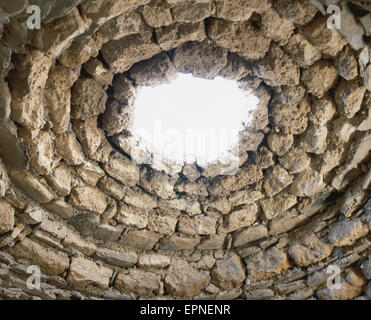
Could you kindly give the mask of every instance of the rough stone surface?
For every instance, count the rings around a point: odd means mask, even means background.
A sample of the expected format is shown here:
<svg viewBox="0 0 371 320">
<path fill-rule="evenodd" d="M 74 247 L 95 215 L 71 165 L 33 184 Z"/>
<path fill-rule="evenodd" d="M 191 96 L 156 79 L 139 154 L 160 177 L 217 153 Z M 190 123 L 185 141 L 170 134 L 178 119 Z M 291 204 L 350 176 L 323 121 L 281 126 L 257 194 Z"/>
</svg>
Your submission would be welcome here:
<svg viewBox="0 0 371 320">
<path fill-rule="evenodd" d="M 357 240 L 368 233 L 368 227 L 362 223 L 361 219 L 355 219 L 351 220 L 345 219 L 332 225 L 329 231 L 328 238 L 331 243 L 335 246 L 345 246 L 354 244 Z"/>
<path fill-rule="evenodd" d="M 333 249 L 331 245 L 325 242 L 321 241 L 318 237 L 314 235 L 310 235 L 305 237 L 296 243 L 290 246 L 289 253 L 290 255 L 298 266 L 303 266 L 305 267 L 311 264 L 316 263 L 322 260 L 331 255 Z"/>
<path fill-rule="evenodd" d="M 264 252 L 262 252 L 246 261 L 248 275 L 248 279 L 252 282 L 256 282 L 264 279 L 268 279 L 276 275 L 281 273 L 281 271 L 288 269 L 290 266 L 287 255 L 283 251 L 282 249 L 278 249 L 274 247 Z"/>
<path fill-rule="evenodd" d="M 132 269 L 127 271 L 125 270 L 121 271 L 117 276 L 115 283 L 115 288 L 124 293 L 132 293 L 144 296 L 150 297 L 156 295 L 160 293 L 160 276 L 150 272 L 146 272 L 141 270 Z"/>
<path fill-rule="evenodd" d="M 174 258 L 172 261 L 170 266 L 166 273 L 164 284 L 167 291 L 174 296 L 185 297 L 189 298 L 197 295 L 206 287 L 209 280 L 207 276 L 201 272 L 196 271 L 192 266 L 185 261 L 179 258 Z"/>
<path fill-rule="evenodd" d="M 111 269 L 101 266 L 99 266 L 95 263 L 89 260 L 80 257 L 78 258 L 72 258 L 72 260 L 67 278 L 67 281 L 74 285 L 81 286 L 85 287 L 91 284 L 99 287 L 103 289 L 107 288 L 113 271 Z"/>
<path fill-rule="evenodd" d="M 225 256 L 222 260 L 218 261 L 214 267 L 211 273 L 211 278 L 214 283 L 220 288 L 226 290 L 234 288 L 240 286 L 243 282 L 245 278 L 245 274 L 240 258 L 235 254 L 230 254 L 229 256 Z"/>
</svg>

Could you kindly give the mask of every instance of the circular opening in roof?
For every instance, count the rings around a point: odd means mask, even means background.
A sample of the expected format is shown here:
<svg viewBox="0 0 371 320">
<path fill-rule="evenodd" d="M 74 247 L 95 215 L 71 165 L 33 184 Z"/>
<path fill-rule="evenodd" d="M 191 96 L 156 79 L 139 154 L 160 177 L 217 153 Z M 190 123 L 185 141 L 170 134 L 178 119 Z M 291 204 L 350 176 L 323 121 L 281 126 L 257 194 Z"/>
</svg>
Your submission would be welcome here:
<svg viewBox="0 0 371 320">
<path fill-rule="evenodd" d="M 142 152 L 144 148 L 150 152 L 151 157 L 143 158 L 138 162 L 147 163 L 155 161 L 167 161 L 179 163 L 196 163 L 202 166 L 216 162 L 227 164 L 232 162 L 239 163 L 239 133 L 252 122 L 254 112 L 258 103 L 258 98 L 252 94 L 247 95 L 239 87 L 237 82 L 219 77 L 211 80 L 196 78 L 188 74 L 179 74 L 176 79 L 171 82 L 153 87 L 144 87 L 139 90 L 134 103 L 134 113 L 133 126 L 131 132 L 136 145 Z"/>
</svg>

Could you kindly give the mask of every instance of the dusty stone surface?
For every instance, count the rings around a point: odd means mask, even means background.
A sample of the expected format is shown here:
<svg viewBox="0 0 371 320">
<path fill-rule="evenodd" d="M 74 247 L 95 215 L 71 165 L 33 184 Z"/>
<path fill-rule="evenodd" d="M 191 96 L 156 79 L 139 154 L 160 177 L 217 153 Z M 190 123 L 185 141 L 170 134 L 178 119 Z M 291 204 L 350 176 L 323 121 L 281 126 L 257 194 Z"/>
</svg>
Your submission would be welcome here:
<svg viewBox="0 0 371 320">
<path fill-rule="evenodd" d="M 244 272 L 240 258 L 235 254 L 230 254 L 229 256 L 225 256 L 222 260 L 218 261 L 214 267 L 211 273 L 211 278 L 214 283 L 220 288 L 226 290 L 236 287 L 240 286 L 243 282 L 245 278 L 245 272 Z"/>
<path fill-rule="evenodd" d="M 140 270 L 132 269 L 128 271 L 124 270 L 118 273 L 117 277 L 115 281 L 115 288 L 124 293 L 133 293 L 144 296 L 152 296 L 160 293 L 160 276 L 153 273 Z"/>
<path fill-rule="evenodd" d="M 337 104 L 341 109 L 342 113 L 348 118 L 352 118 L 359 110 L 361 106 L 366 89 L 356 80 L 347 82 L 343 80 L 338 87 L 335 94 L 335 99 Z"/>
<path fill-rule="evenodd" d="M 293 182 L 291 188 L 292 191 L 297 194 L 301 196 L 311 196 L 323 189 L 324 186 L 323 181 L 323 175 L 315 171 L 309 170 L 307 170 L 300 173 Z"/>
<path fill-rule="evenodd" d="M 3 234 L 13 230 L 15 221 L 14 214 L 14 209 L 7 203 L 2 201 L 1 203 L 0 201 L 0 213 L 1 217 L 0 222 L 0 234 Z"/>
<path fill-rule="evenodd" d="M 361 288 L 357 287 L 355 287 L 344 281 L 341 283 L 341 287 L 342 288 L 338 289 L 331 290 L 327 288 L 320 290 L 318 290 L 317 294 L 320 300 L 349 300 L 353 299 L 358 296 L 361 292 Z"/>
<path fill-rule="evenodd" d="M 324 95 L 334 84 L 337 78 L 337 72 L 335 68 L 331 64 L 324 60 L 320 60 L 314 64 L 309 68 L 303 71 L 301 79 L 305 84 L 307 86 L 308 92 L 318 97 Z"/>
<path fill-rule="evenodd" d="M 160 53 L 162 54 L 157 55 L 151 59 L 137 63 L 130 70 L 130 75 L 136 82 L 138 84 L 142 86 L 153 86 L 169 82 L 175 78 L 177 74 L 173 64 L 165 53 Z"/>
<path fill-rule="evenodd" d="M 268 279 L 272 277 L 276 274 L 280 274 L 282 270 L 288 269 L 290 265 L 286 254 L 280 249 L 274 247 L 264 252 L 262 252 L 246 261 L 247 266 L 248 278 L 251 282 L 256 282 L 264 279 Z"/>
<path fill-rule="evenodd" d="M 286 43 L 291 36 L 295 27 L 290 21 L 280 17 L 277 11 L 272 8 L 269 8 L 263 12 L 261 16 L 262 18 L 262 32 L 266 37 L 270 38 L 281 45 Z"/>
<path fill-rule="evenodd" d="M 299 33 L 294 35 L 290 38 L 286 47 L 288 52 L 297 65 L 301 67 L 306 67 L 310 66 L 321 58 L 321 52 L 313 45 L 302 35 Z"/>
<path fill-rule="evenodd" d="M 91 284 L 99 287 L 105 289 L 108 287 L 109 281 L 113 271 L 111 269 L 98 265 L 91 261 L 83 258 L 73 258 L 70 266 L 69 273 L 67 277 L 67 281 L 74 285 L 81 286 L 86 286 Z"/>
<path fill-rule="evenodd" d="M 194 76 L 209 79 L 216 77 L 221 69 L 227 64 L 227 50 L 220 47 L 217 47 L 207 41 L 201 42 L 203 43 L 191 42 L 183 44 L 177 48 L 174 54 L 173 62 L 178 72 L 185 73 L 190 73 Z"/>
<path fill-rule="evenodd" d="M 208 36 L 217 43 L 216 44 L 227 49 L 231 52 L 235 53 L 248 60 L 256 60 L 264 57 L 269 48 L 270 40 L 264 38 L 250 22 L 237 23 L 233 24 L 223 20 L 215 19 L 211 19 L 208 29 Z M 236 36 L 238 33 L 243 37 Z"/>
<path fill-rule="evenodd" d="M 201 272 L 197 272 L 191 265 L 179 258 L 174 258 L 167 272 L 164 280 L 164 284 L 167 291 L 172 295 L 177 296 L 192 297 L 200 293 L 202 289 L 206 287 L 209 280 L 207 276 Z"/>
<path fill-rule="evenodd" d="M 263 78 L 267 84 L 272 86 L 287 85 L 291 86 L 299 84 L 299 76 L 300 78 L 299 70 L 289 56 L 283 52 L 283 51 L 279 46 L 272 44 L 272 45 L 267 55 L 260 61 L 253 65 L 253 69 L 255 73 L 259 78 Z"/>
<path fill-rule="evenodd" d="M 368 233 L 369 231 L 367 226 L 363 224 L 363 222 L 359 219 L 347 220 L 349 219 L 345 219 L 331 226 L 328 236 L 329 241 L 335 246 L 342 246 L 351 245 L 357 240 Z"/>
<path fill-rule="evenodd" d="M 297 202 L 296 196 L 291 195 L 287 194 L 281 194 L 281 193 L 271 198 L 268 198 L 260 200 L 260 204 L 264 213 L 265 217 L 269 220 L 281 215 L 287 210 L 294 206 Z"/>
<path fill-rule="evenodd" d="M 279 13 L 287 19 L 298 25 L 305 25 L 309 23 L 313 18 L 317 12 L 317 8 L 312 4 L 308 2 L 303 0 L 297 1 L 284 0 L 280 0 L 275 2 L 275 7 Z"/>
<path fill-rule="evenodd" d="M 324 54 L 334 57 L 339 53 L 346 44 L 346 40 L 342 37 L 336 29 L 331 29 L 327 28 L 326 21 L 325 17 L 315 20 L 304 28 L 304 34 L 311 43 L 316 47 Z"/>
<path fill-rule="evenodd" d="M 87 210 L 101 214 L 106 210 L 107 204 L 104 194 L 97 189 L 89 186 L 83 187 L 77 187 L 73 189 L 69 198 L 69 202 L 73 205 L 83 210 Z"/>
<path fill-rule="evenodd" d="M 283 167 L 279 166 L 275 166 L 269 173 L 266 178 L 263 185 L 266 193 L 269 197 L 271 197 L 278 193 L 286 187 L 292 183 L 293 179 L 292 177 Z"/>
<path fill-rule="evenodd" d="M 46 248 L 39 244 L 27 238 L 25 238 L 7 251 L 14 256 L 31 261 L 33 261 L 39 265 L 42 271 L 50 275 L 58 275 L 65 271 L 69 266 L 69 261 L 68 257 L 60 253 L 53 249 Z"/>
<path fill-rule="evenodd" d="M 132 163 L 131 163 L 129 159 L 118 154 L 111 154 L 110 158 L 108 163 L 104 165 L 104 169 L 109 175 L 118 180 L 124 184 L 128 186 L 132 186 L 138 183 L 139 179 L 139 168 Z"/>
<path fill-rule="evenodd" d="M 296 243 L 290 246 L 289 251 L 290 256 L 294 259 L 295 263 L 299 266 L 304 266 L 304 267 L 322 260 L 331 255 L 333 247 L 329 244 L 320 240 L 319 238 L 314 235 L 310 235 L 305 237 Z"/>
<path fill-rule="evenodd" d="M 267 139 L 267 142 L 270 149 L 273 153 L 279 156 L 281 156 L 285 154 L 291 147 L 294 141 L 293 135 L 277 134 L 270 134 Z"/>
<path fill-rule="evenodd" d="M 206 38 L 205 27 L 203 22 L 196 23 L 176 23 L 166 27 L 157 28 L 155 29 L 157 41 L 158 44 L 163 51 L 167 51 L 177 47 L 183 43 L 190 41 L 202 41 Z"/>
<path fill-rule="evenodd" d="M 234 247 L 238 247 L 242 245 L 245 245 L 254 241 L 259 240 L 268 236 L 267 228 L 261 225 L 256 225 L 258 226 L 252 226 L 238 233 L 234 236 L 234 241 L 233 243 Z"/>
</svg>

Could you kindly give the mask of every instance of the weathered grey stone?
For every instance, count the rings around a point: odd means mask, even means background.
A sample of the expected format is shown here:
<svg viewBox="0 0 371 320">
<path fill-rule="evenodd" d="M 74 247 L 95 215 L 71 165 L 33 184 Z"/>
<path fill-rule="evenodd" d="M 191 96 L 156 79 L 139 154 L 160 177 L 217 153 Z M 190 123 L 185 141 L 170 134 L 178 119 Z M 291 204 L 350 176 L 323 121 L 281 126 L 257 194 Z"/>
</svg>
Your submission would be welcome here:
<svg viewBox="0 0 371 320">
<path fill-rule="evenodd" d="M 152 41 L 152 29 L 147 29 L 142 31 L 141 34 L 130 35 L 118 40 L 112 40 L 103 45 L 101 52 L 103 57 L 108 65 L 117 72 L 121 72 L 129 70 L 134 64 L 142 60 L 148 59 L 161 52 L 160 47 Z"/>
<path fill-rule="evenodd" d="M 99 223 L 99 217 L 96 215 L 92 213 L 82 213 L 76 215 L 69 219 L 68 223 L 72 225 L 74 228 L 84 236 L 87 236 L 92 234 L 98 225 Z"/>
<path fill-rule="evenodd" d="M 166 53 L 161 53 L 148 60 L 142 61 L 134 65 L 129 71 L 130 77 L 134 79 L 137 84 L 141 86 L 155 86 L 166 82 L 167 83 L 176 78 L 177 72 L 173 64 Z"/>
<path fill-rule="evenodd" d="M 188 250 L 192 250 L 199 244 L 200 240 L 199 238 L 188 238 L 175 235 L 174 235 L 170 238 L 164 238 L 160 240 L 160 250 L 171 251 Z"/>
<path fill-rule="evenodd" d="M 110 156 L 108 163 L 104 164 L 103 168 L 109 175 L 123 183 L 124 185 L 131 186 L 136 185 L 139 181 L 139 168 L 128 159 L 125 157 L 117 153 L 115 153 Z"/>
<path fill-rule="evenodd" d="M 149 226 L 148 226 L 150 230 L 171 236 L 175 231 L 176 226 L 178 222 L 176 216 L 163 214 L 160 213 L 156 214 L 150 215 L 149 220 Z"/>
<path fill-rule="evenodd" d="M 88 256 L 89 256 L 93 255 L 96 251 L 97 249 L 94 243 L 86 241 L 79 235 L 68 230 L 64 239 L 63 242 L 64 245 L 69 246 L 79 251 Z"/>
<path fill-rule="evenodd" d="M 361 268 L 363 273 L 368 280 L 370 280 L 371 278 L 371 256 L 369 255 L 368 259 L 367 259 L 362 263 Z"/>
<path fill-rule="evenodd" d="M 295 27 L 290 21 L 283 18 L 279 15 L 277 11 L 272 8 L 269 8 L 262 13 L 261 16 L 262 33 L 267 37 L 270 38 L 281 45 L 286 44 L 288 40 L 291 36 Z"/>
<path fill-rule="evenodd" d="M 274 5 L 278 12 L 287 19 L 298 25 L 305 25 L 309 23 L 313 18 L 318 11 L 316 7 L 308 1 L 302 0 L 297 1 L 285 0 L 277 0 Z"/>
<path fill-rule="evenodd" d="M 257 289 L 251 291 L 245 292 L 245 296 L 246 300 L 265 300 L 270 299 L 274 297 L 274 291 L 270 289 Z"/>
<path fill-rule="evenodd" d="M 224 218 L 224 222 L 222 226 L 221 230 L 227 232 L 231 232 L 241 228 L 249 226 L 253 224 L 256 220 L 259 209 L 256 203 L 253 203 L 249 205 L 244 205 L 237 209 L 233 211 Z"/>
<path fill-rule="evenodd" d="M 117 275 L 114 286 L 117 289 L 121 292 L 126 293 L 132 293 L 137 294 L 142 296 L 151 297 L 161 293 L 161 277 L 153 273 L 135 269 L 131 269 L 129 270 L 123 270 Z"/>
<path fill-rule="evenodd" d="M 62 218 L 64 219 L 68 219 L 72 217 L 75 213 L 75 210 L 72 205 L 63 201 L 64 200 L 56 200 L 44 206 L 49 211 L 58 215 Z"/>
<path fill-rule="evenodd" d="M 46 179 L 48 183 L 58 195 L 62 196 L 66 196 L 70 194 L 72 181 L 72 173 L 70 169 L 67 167 L 62 165 L 52 170 L 54 171 L 48 174 L 50 175 L 46 175 Z"/>
<path fill-rule="evenodd" d="M 320 300 L 349 300 L 353 299 L 361 294 L 362 289 L 358 287 L 355 287 L 344 281 L 342 281 L 340 285 L 342 285 L 340 289 L 334 288 L 336 289 L 332 289 L 326 288 L 318 290 L 316 294 Z"/>
<path fill-rule="evenodd" d="M 323 96 L 331 87 L 333 87 L 337 78 L 337 71 L 334 66 L 325 60 L 320 60 L 302 72 L 301 80 L 303 81 L 307 88 L 309 93 L 313 94 L 314 96 L 319 97 Z"/>
<path fill-rule="evenodd" d="M 103 178 L 99 180 L 98 185 L 99 188 L 105 193 L 111 196 L 117 200 L 122 200 L 123 196 L 124 198 L 126 188 L 118 183 L 113 179 L 106 176 L 103 177 Z"/>
<path fill-rule="evenodd" d="M 134 266 L 137 262 L 138 258 L 137 259 L 137 254 L 134 252 L 121 252 L 108 249 L 105 249 L 101 248 L 95 253 L 94 257 L 98 259 L 103 261 L 108 264 L 120 267 L 127 268 Z"/>
<path fill-rule="evenodd" d="M 205 289 L 209 281 L 209 277 L 205 274 L 196 270 L 196 269 L 184 260 L 180 258 L 174 258 L 171 263 L 168 269 L 164 280 L 164 284 L 166 289 L 171 295 L 181 297 L 187 297 L 189 298 L 200 294 L 203 289 Z"/>
<path fill-rule="evenodd" d="M 227 49 L 231 52 L 236 53 L 246 60 L 255 60 L 263 58 L 269 49 L 270 39 L 264 38 L 262 34 L 255 28 L 251 22 L 232 23 L 219 19 L 211 19 L 207 31 L 210 38 L 215 41 L 216 44 Z"/>
<path fill-rule="evenodd" d="M 360 110 L 366 89 L 367 88 L 363 87 L 358 79 L 350 81 L 346 81 L 342 80 L 342 81 L 335 91 L 335 99 L 337 104 L 341 111 L 347 118 L 351 118 Z"/>
<path fill-rule="evenodd" d="M 40 7 L 41 14 L 41 18 L 43 23 L 48 23 L 53 21 L 54 20 L 64 16 L 74 8 L 82 1 L 80 0 L 68 0 L 61 2 L 57 0 L 53 0 L 46 2 L 42 0 L 33 0 L 29 2 Z"/>
<path fill-rule="evenodd" d="M 11 206 L 11 205 L 3 201 L 0 201 L 0 234 L 3 234 L 12 231 L 14 227 L 15 221 L 14 214 L 14 210 Z"/>
<path fill-rule="evenodd" d="M 341 6 L 341 27 L 338 32 L 344 37 L 355 50 L 358 50 L 364 47 L 366 44 L 363 39 L 364 31 L 361 24 L 359 23 L 347 4 Z"/>
<path fill-rule="evenodd" d="M 72 118 L 77 119 L 81 119 L 83 120 L 87 118 L 97 116 L 105 110 L 105 105 L 107 98 L 106 93 L 98 82 L 92 79 L 88 78 L 80 77 L 77 81 L 72 88 L 71 92 L 72 96 L 71 103 L 71 114 Z"/>
<path fill-rule="evenodd" d="M 124 228 L 124 227 L 119 225 L 117 226 L 112 226 L 108 224 L 104 223 L 99 225 L 98 225 L 94 231 L 94 235 L 93 233 L 94 238 L 101 240 L 105 242 L 116 242 L 120 237 L 123 232 Z"/>
<path fill-rule="evenodd" d="M 131 230 L 124 234 L 122 238 L 122 244 L 126 245 L 127 246 L 137 248 L 143 250 L 152 250 L 154 246 L 158 241 L 161 237 L 161 234 L 146 230 Z"/>
<path fill-rule="evenodd" d="M 341 53 L 337 56 L 335 61 L 335 65 L 340 76 L 344 78 L 346 80 L 351 80 L 355 78 L 358 74 L 358 67 L 356 57 L 348 46 L 346 46 Z"/>
<path fill-rule="evenodd" d="M 81 187 L 77 187 L 73 188 L 71 193 L 69 197 L 69 202 L 76 207 L 82 210 L 87 210 L 101 214 L 104 212 L 107 206 L 106 196 L 98 189 L 90 186 L 83 186 Z"/>
<path fill-rule="evenodd" d="M 345 219 L 334 224 L 330 226 L 329 231 L 328 238 L 330 242 L 335 246 L 348 246 L 353 244 L 360 238 L 368 234 L 369 231 L 367 226 L 358 218 L 356 219 Z"/>
<path fill-rule="evenodd" d="M 92 22 L 89 20 L 85 20 L 81 17 L 77 8 L 74 8 L 65 16 L 55 20 L 53 22 L 46 24 L 39 30 L 36 29 L 31 32 L 30 41 L 32 45 L 48 55 L 48 56 L 55 57 L 59 56 L 62 51 L 69 47 L 73 39 L 84 32 Z"/>
<path fill-rule="evenodd" d="M 275 246 L 263 252 L 259 253 L 253 257 L 247 259 L 246 262 L 248 275 L 248 279 L 252 282 L 256 282 L 263 279 L 267 279 L 271 278 L 275 275 L 280 274 L 284 270 L 289 268 L 290 266 L 287 256 L 282 249 L 277 249 Z"/>
<path fill-rule="evenodd" d="M 299 84 L 300 73 L 297 67 L 291 59 L 278 45 L 272 44 L 267 54 L 263 59 L 258 61 L 253 64 L 253 68 L 254 72 L 258 77 L 263 79 L 268 85 L 273 86 L 287 85 L 292 86 Z"/>
<path fill-rule="evenodd" d="M 234 237 L 233 246 L 236 247 L 242 246 L 248 244 L 257 240 L 259 240 L 268 236 L 268 232 L 266 227 L 262 225 L 258 225 L 256 226 L 252 226 L 242 231 L 235 234 Z"/>
<path fill-rule="evenodd" d="M 10 105 L 11 101 L 11 97 L 8 85 L 7 84 L 4 80 L 0 80 L 0 121 L 8 120 L 11 112 Z"/>
<path fill-rule="evenodd" d="M 301 34 L 297 33 L 290 38 L 285 48 L 286 48 L 289 54 L 298 66 L 303 67 L 307 67 L 311 65 L 317 61 L 321 58 L 321 52 L 314 46 Z"/>
<path fill-rule="evenodd" d="M 291 175 L 282 167 L 278 165 L 271 170 L 269 172 L 264 182 L 263 186 L 266 193 L 269 197 L 271 197 L 278 193 L 292 183 L 293 179 Z"/>
<path fill-rule="evenodd" d="M 53 196 L 51 192 L 41 182 L 28 172 L 18 171 L 13 171 L 10 173 L 10 177 L 15 186 L 25 194 L 35 201 L 42 204 L 47 203 L 53 200 Z"/>
<path fill-rule="evenodd" d="M 171 26 L 157 28 L 155 29 L 157 42 L 160 47 L 163 51 L 168 51 L 179 46 L 183 43 L 190 41 L 202 41 L 206 38 L 204 22 L 200 22 L 196 23 L 176 23 L 169 25 Z"/>
<path fill-rule="evenodd" d="M 217 16 L 222 18 L 226 20 L 235 21 L 241 21 L 248 20 L 251 16 L 253 12 L 261 13 L 270 8 L 271 6 L 271 1 L 267 0 L 259 1 L 250 1 L 247 3 L 242 0 L 216 0 L 217 12 Z"/>
<path fill-rule="evenodd" d="M 291 147 L 294 141 L 293 135 L 279 134 L 273 133 L 268 136 L 267 141 L 269 147 L 272 152 L 279 156 L 281 156 L 285 154 Z"/>
<path fill-rule="evenodd" d="M 99 266 L 94 262 L 81 257 L 73 258 L 72 259 L 69 271 L 67 278 L 67 281 L 73 285 L 84 287 L 91 285 L 97 286 L 103 289 L 108 288 L 109 283 L 113 270 L 103 266 Z"/>
<path fill-rule="evenodd" d="M 273 105 L 271 112 L 274 126 L 280 131 L 282 130 L 284 133 L 288 133 L 299 134 L 304 132 L 307 126 L 308 121 L 307 114 L 310 110 L 309 100 L 305 96 L 299 103 L 287 104 L 282 104 L 278 103 Z"/>
<path fill-rule="evenodd" d="M 211 273 L 211 278 L 214 283 L 220 288 L 225 290 L 232 289 L 236 287 L 241 286 L 245 278 L 245 273 L 240 259 L 235 253 L 231 253 L 225 256 L 222 260 L 217 261 Z"/>
<path fill-rule="evenodd" d="M 333 247 L 329 244 L 320 240 L 318 237 L 313 234 L 311 235 L 305 236 L 292 244 L 289 249 L 289 254 L 294 260 L 297 265 L 302 266 L 307 266 L 311 264 L 316 263 L 326 258 L 331 255 Z"/>
<path fill-rule="evenodd" d="M 293 182 L 291 186 L 292 192 L 300 196 L 312 196 L 320 191 L 324 188 L 323 178 L 322 174 L 312 170 L 307 170 L 302 172 L 298 174 L 298 175 Z"/>
<path fill-rule="evenodd" d="M 212 79 L 216 77 L 221 69 L 227 64 L 227 55 L 228 51 L 225 49 L 214 45 L 209 41 L 205 41 L 200 43 L 196 42 L 188 42 L 178 47 L 175 51 L 173 59 L 173 62 L 178 71 L 182 73 L 190 73 L 194 76 L 208 79 Z"/>
<path fill-rule="evenodd" d="M 49 275 L 58 275 L 64 272 L 69 266 L 69 261 L 68 257 L 53 249 L 46 248 L 35 242 L 27 238 L 26 238 L 7 250 L 11 255 L 19 259 L 25 259 L 34 263 L 40 267 L 42 272 Z"/>
<path fill-rule="evenodd" d="M 281 193 L 273 197 L 262 199 L 260 200 L 260 204 L 264 213 L 265 217 L 269 220 L 270 220 L 285 213 L 287 210 L 294 206 L 297 202 L 297 197 L 293 195 L 285 194 L 281 194 Z"/>
<path fill-rule="evenodd" d="M 164 255 L 158 254 L 147 254 L 139 257 L 138 261 L 138 265 L 145 268 L 161 268 L 161 269 L 166 267 L 171 264 L 169 263 L 171 262 L 170 257 Z"/>
<path fill-rule="evenodd" d="M 339 53 L 346 44 L 347 41 L 343 38 L 337 30 L 328 28 L 327 27 L 326 19 L 319 18 L 313 21 L 307 26 L 304 29 L 304 36 L 317 48 L 324 54 L 334 57 Z"/>
<path fill-rule="evenodd" d="M 84 2 L 81 6 L 81 10 L 83 15 L 91 19 L 96 23 L 100 25 L 109 20 L 139 6 L 144 5 L 150 2 L 149 0 L 137 0 L 119 1 L 111 0 L 107 1 L 101 0 L 91 2 Z"/>
<path fill-rule="evenodd" d="M 189 217 L 181 217 L 179 221 L 178 228 L 179 232 L 190 235 L 208 235 L 215 234 L 216 232 L 216 219 L 212 217 L 202 216 L 195 216 L 191 218 Z"/>
</svg>

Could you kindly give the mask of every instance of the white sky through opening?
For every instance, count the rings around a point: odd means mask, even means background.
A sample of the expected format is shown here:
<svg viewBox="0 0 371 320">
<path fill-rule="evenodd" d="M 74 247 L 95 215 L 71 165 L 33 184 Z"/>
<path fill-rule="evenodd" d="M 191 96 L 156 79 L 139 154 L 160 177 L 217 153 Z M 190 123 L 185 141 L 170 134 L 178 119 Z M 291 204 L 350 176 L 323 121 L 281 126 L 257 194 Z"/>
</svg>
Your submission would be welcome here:
<svg viewBox="0 0 371 320">
<path fill-rule="evenodd" d="M 252 94 L 247 96 L 238 86 L 237 82 L 219 77 L 212 80 L 197 78 L 189 74 L 180 74 L 171 83 L 163 84 L 153 87 L 143 87 L 139 91 L 134 104 L 134 117 L 132 133 L 143 141 L 151 152 L 169 160 L 178 162 L 206 164 L 215 161 L 228 158 L 231 148 L 238 146 L 238 132 L 243 129 L 243 124 L 247 125 L 252 121 L 253 111 L 257 108 L 258 98 Z"/>
</svg>

